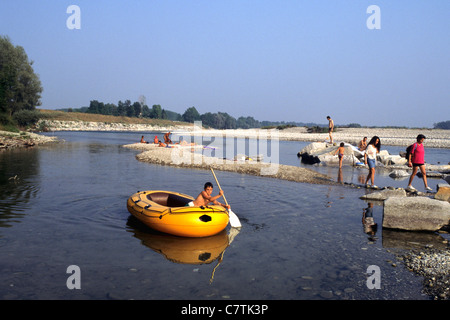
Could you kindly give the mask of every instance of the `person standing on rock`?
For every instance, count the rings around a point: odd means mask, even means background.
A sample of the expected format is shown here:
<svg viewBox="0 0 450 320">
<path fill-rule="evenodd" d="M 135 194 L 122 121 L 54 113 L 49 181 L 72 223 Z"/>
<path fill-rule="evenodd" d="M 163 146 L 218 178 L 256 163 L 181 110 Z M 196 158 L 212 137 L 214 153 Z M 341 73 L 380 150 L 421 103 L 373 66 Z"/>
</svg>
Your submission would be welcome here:
<svg viewBox="0 0 450 320">
<path fill-rule="evenodd" d="M 334 122 L 329 115 L 328 117 L 327 115 L 327 118 L 329 122 L 328 130 L 330 139 L 330 143 L 332 144 L 333 142 L 332 134 L 334 127 Z"/>
<path fill-rule="evenodd" d="M 168 145 L 172 143 L 172 140 L 170 138 L 171 133 L 170 131 L 164 134 L 164 142 Z"/>
<path fill-rule="evenodd" d="M 374 185 L 374 180 L 376 163 L 376 159 L 377 153 L 381 152 L 380 151 L 381 145 L 380 138 L 377 136 L 373 136 L 368 145 L 364 154 L 364 162 L 369 168 L 369 172 L 366 179 L 365 184 L 367 188 L 369 179 L 371 180 L 371 186 L 372 188 L 376 188 L 378 187 Z"/>
<path fill-rule="evenodd" d="M 416 137 L 417 142 L 413 144 L 410 152 L 408 158 L 408 166 L 413 167 L 413 171 L 409 179 L 408 185 L 406 189 L 408 191 L 416 191 L 416 189 L 412 186 L 412 182 L 419 168 L 423 176 L 423 180 L 425 188 L 428 192 L 432 190 L 429 186 L 428 188 L 426 173 L 424 157 L 425 153 L 423 142 L 426 138 L 424 135 L 420 134 Z"/>
</svg>

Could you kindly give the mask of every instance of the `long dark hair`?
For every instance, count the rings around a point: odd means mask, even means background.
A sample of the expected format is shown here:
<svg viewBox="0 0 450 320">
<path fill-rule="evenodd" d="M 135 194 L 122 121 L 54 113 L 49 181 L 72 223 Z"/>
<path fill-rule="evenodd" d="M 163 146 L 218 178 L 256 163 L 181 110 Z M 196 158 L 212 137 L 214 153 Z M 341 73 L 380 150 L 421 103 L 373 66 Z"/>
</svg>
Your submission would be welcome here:
<svg viewBox="0 0 450 320">
<path fill-rule="evenodd" d="M 381 145 L 381 141 L 379 137 L 377 136 L 373 136 L 367 146 L 371 144 L 378 150 L 379 153 L 380 151 Z M 378 138 L 378 143 L 376 143 L 376 142 Z"/>
</svg>

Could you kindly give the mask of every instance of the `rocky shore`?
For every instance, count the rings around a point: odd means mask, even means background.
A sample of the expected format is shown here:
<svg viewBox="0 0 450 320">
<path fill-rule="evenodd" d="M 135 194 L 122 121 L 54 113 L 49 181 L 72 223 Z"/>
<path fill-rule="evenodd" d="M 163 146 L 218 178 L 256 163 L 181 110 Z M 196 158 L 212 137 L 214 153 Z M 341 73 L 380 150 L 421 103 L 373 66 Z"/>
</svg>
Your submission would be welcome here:
<svg viewBox="0 0 450 320">
<path fill-rule="evenodd" d="M 164 127 L 139 124 L 128 124 L 96 122 L 69 121 L 43 120 L 37 125 L 47 128 L 48 131 L 129 131 L 144 132 L 157 131 L 164 132 L 171 131 L 175 134 L 182 135 L 190 135 L 195 133 L 195 135 L 246 138 L 258 138 L 265 137 L 288 141 L 300 141 L 323 142 L 328 139 L 328 133 L 308 133 L 306 127 L 295 127 L 282 130 L 270 129 L 232 129 L 226 130 L 206 129 L 202 129 L 191 126 L 177 125 Z M 337 128 L 333 134 L 334 142 L 346 142 L 356 145 L 366 135 L 369 139 L 375 135 L 380 137 L 382 145 L 405 146 L 405 149 L 410 144 L 414 142 L 418 134 L 423 133 L 427 138 L 425 141 L 425 146 L 435 148 L 450 148 L 450 130 L 426 129 L 405 129 L 383 128 Z"/>
<path fill-rule="evenodd" d="M 450 130 L 426 129 L 402 129 L 380 128 L 339 128 L 333 134 L 333 141 L 337 143 L 344 142 L 356 145 L 361 141 L 363 137 L 367 136 L 369 141 L 372 136 L 380 137 L 382 145 L 401 146 L 407 146 L 415 142 L 418 134 L 424 134 L 427 138 L 424 143 L 425 147 L 436 148 L 450 148 Z M 286 141 L 298 141 L 321 142 L 329 140 L 328 133 L 308 133 L 306 127 L 294 127 L 281 130 L 251 129 L 219 130 L 205 129 L 196 131 L 196 134 L 201 134 L 205 136 L 220 136 L 257 138 L 262 136 L 266 136 Z"/>
<path fill-rule="evenodd" d="M 16 148 L 20 147 L 21 148 L 25 147 L 26 148 L 51 142 L 57 141 L 57 137 L 49 137 L 33 133 L 27 132 L 14 133 L 12 132 L 0 131 L 0 150 L 10 149 L 11 148 Z"/>
<path fill-rule="evenodd" d="M 450 300 L 450 250 L 441 250 L 430 248 L 426 248 L 419 250 L 413 250 L 408 253 L 402 255 L 398 258 L 403 261 L 406 267 L 412 272 L 424 278 L 423 283 L 424 293 L 436 300 Z"/>
</svg>

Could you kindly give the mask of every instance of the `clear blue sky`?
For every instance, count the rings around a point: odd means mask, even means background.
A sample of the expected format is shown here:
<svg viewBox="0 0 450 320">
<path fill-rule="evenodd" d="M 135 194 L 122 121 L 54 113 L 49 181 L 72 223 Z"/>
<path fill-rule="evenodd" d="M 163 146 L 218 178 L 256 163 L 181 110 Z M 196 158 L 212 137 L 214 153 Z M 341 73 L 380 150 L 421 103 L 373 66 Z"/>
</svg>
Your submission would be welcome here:
<svg viewBox="0 0 450 320">
<path fill-rule="evenodd" d="M 395 125 L 413 127 L 432 127 L 434 123 L 450 119 L 450 0 L 399 0 L 393 1 L 369 0 L 276 0 L 94 0 L 0 0 L 0 34 L 9 36 L 14 44 L 24 47 L 43 85 L 42 108 L 50 109 L 88 106 L 91 100 L 114 103 L 125 100 L 138 101 L 140 95 L 145 95 L 148 105 L 159 104 L 166 109 L 181 113 L 193 105 L 201 113 L 223 111 L 234 117 L 251 116 L 258 120 L 289 121 L 325 123 L 329 114 L 337 124 L 359 123 L 363 125 Z M 74 3 L 81 9 L 81 29 L 68 30 L 65 22 L 71 15 L 65 11 Z M 371 4 L 380 7 L 380 29 L 369 29 L 365 23 L 373 14 L 365 12 Z"/>
</svg>

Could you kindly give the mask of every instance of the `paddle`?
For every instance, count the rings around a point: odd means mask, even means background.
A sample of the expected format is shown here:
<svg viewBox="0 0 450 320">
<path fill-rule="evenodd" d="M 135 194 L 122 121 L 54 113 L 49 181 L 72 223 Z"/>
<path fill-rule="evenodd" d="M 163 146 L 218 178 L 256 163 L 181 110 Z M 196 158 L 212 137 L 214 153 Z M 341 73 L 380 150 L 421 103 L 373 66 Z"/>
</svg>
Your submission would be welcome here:
<svg viewBox="0 0 450 320">
<path fill-rule="evenodd" d="M 230 209 L 228 209 L 229 216 L 229 220 L 230 224 L 233 228 L 241 228 L 242 226 L 239 219 L 235 213 Z M 211 168 L 211 170 L 213 174 L 217 184 L 220 190 L 222 190 L 220 186 L 219 182 L 214 172 L 213 168 Z M 224 200 L 227 206 L 228 206 L 228 204 L 225 195 L 223 195 Z"/>
</svg>

